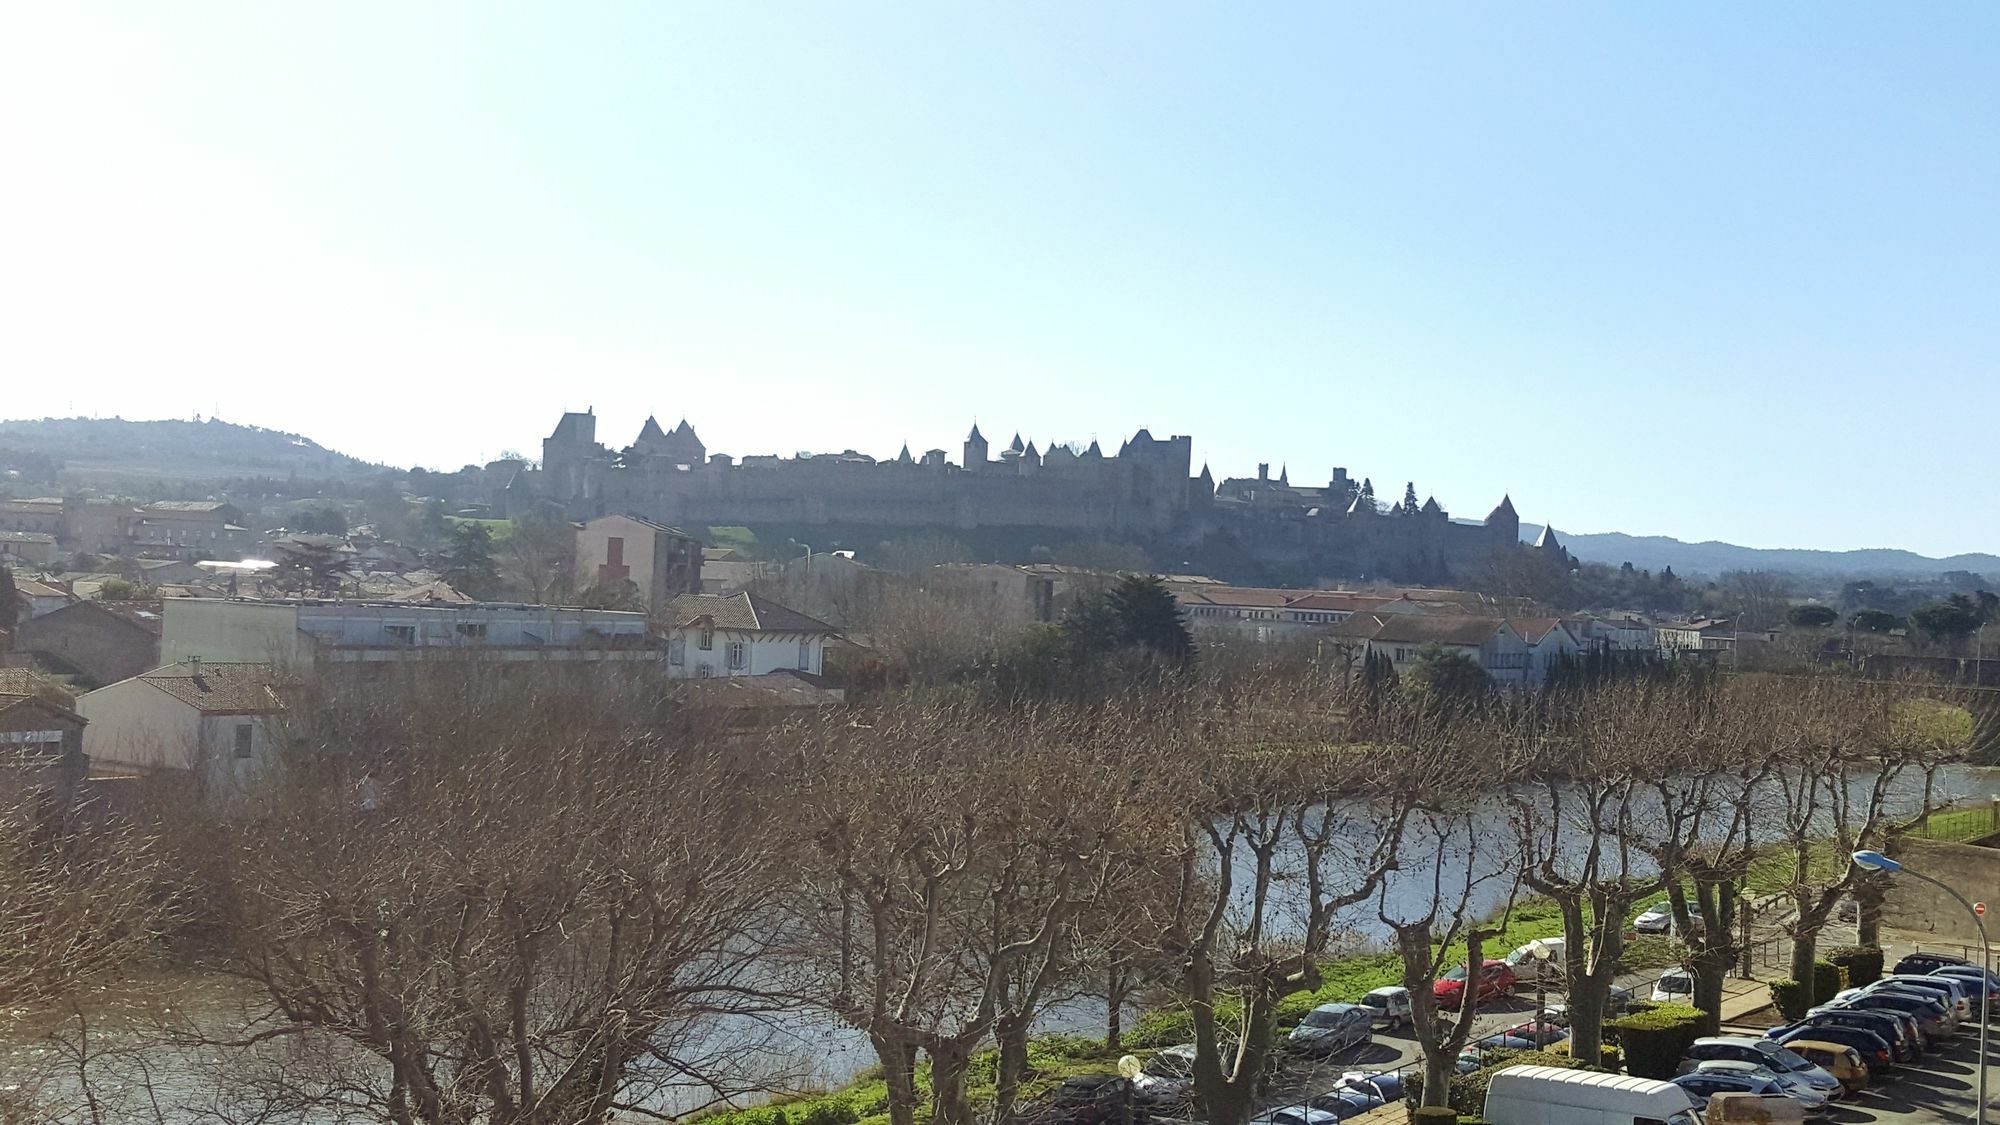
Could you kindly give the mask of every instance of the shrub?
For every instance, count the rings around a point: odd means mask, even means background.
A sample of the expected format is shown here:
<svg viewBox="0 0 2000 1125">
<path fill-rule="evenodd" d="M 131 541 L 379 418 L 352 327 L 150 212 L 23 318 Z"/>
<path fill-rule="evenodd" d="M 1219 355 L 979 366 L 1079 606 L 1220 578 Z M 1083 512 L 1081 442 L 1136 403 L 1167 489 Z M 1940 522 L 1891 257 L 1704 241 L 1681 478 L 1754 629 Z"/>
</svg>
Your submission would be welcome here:
<svg viewBox="0 0 2000 1125">
<path fill-rule="evenodd" d="M 1128 1049 L 1154 1049 L 1186 1043 L 1194 1037 L 1192 1014 L 1184 1009 L 1164 1009 L 1147 1013 L 1139 1018 L 1131 1029 L 1121 1038 Z M 1217 1003 L 1218 1019 L 1224 1019 L 1223 1008 L 1233 1006 Z"/>
<path fill-rule="evenodd" d="M 1830 1000 L 1847 985 L 1843 983 L 1843 976 L 1840 966 L 1823 959 L 1814 961 L 1813 986 L 1811 1001 L 1815 1004 L 1823 1004 Z"/>
<path fill-rule="evenodd" d="M 1605 1070 L 1615 1072 L 1621 1068 L 1621 1052 L 1616 1043 L 1600 1043 L 1600 1056 L 1597 1064 Z M 1547 1049 L 1548 1053 L 1564 1056 L 1571 1056 L 1570 1043 L 1566 1041 L 1550 1045 Z"/>
<path fill-rule="evenodd" d="M 1850 987 L 1861 987 L 1881 979 L 1884 965 L 1884 953 L 1879 947 L 1861 946 L 1850 946 L 1834 950 L 1828 958 L 1832 963 L 1846 969 Z"/>
<path fill-rule="evenodd" d="M 1803 1017 L 1810 1006 L 1800 983 L 1787 977 L 1772 981 L 1769 987 L 1773 1004 L 1787 1020 L 1796 1020 Z"/>
<path fill-rule="evenodd" d="M 1675 1076 L 1680 1061 L 1698 1034 L 1703 1013 L 1691 1006 L 1680 1004 L 1660 1004 L 1642 1012 L 1633 1013 L 1605 1023 L 1605 1029 L 1617 1031 L 1628 1073 L 1636 1076 L 1669 1080 Z"/>
<path fill-rule="evenodd" d="M 861 1114 L 850 1104 L 845 1102 L 824 1101 L 813 1104 L 798 1120 L 797 1125 L 853 1125 L 860 1120 Z"/>
</svg>

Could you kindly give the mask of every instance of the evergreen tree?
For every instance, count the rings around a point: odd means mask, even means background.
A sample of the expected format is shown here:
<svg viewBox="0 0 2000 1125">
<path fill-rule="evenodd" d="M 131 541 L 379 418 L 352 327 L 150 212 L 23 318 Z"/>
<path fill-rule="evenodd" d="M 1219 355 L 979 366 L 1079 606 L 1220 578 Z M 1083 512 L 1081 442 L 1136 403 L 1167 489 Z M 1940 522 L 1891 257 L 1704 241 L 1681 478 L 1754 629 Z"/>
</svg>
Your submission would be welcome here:
<svg viewBox="0 0 2000 1125">
<path fill-rule="evenodd" d="M 459 525 L 453 533 L 442 576 L 450 585 L 474 599 L 483 600 L 491 597 L 499 585 L 499 573 L 493 557 L 491 534 L 483 523 L 469 521 Z"/>
<path fill-rule="evenodd" d="M 1107 599 L 1119 624 L 1121 639 L 1124 644 L 1149 650 L 1153 655 L 1176 666 L 1186 666 L 1194 660 L 1194 639 L 1176 599 L 1158 576 L 1127 575 L 1108 593 Z"/>
<path fill-rule="evenodd" d="M 1359 499 L 1364 507 L 1372 510 L 1376 509 L 1376 501 L 1371 479 L 1364 478 L 1360 488 Z"/>
<path fill-rule="evenodd" d="M 1420 513 L 1421 507 L 1415 491 L 1413 482 L 1408 482 L 1406 486 L 1406 492 L 1400 507 L 1401 514 L 1414 516 Z"/>
<path fill-rule="evenodd" d="M 5 565 L 0 565 L 0 630 L 11 631 L 18 622 L 19 609 L 18 590 L 11 571 Z"/>
</svg>

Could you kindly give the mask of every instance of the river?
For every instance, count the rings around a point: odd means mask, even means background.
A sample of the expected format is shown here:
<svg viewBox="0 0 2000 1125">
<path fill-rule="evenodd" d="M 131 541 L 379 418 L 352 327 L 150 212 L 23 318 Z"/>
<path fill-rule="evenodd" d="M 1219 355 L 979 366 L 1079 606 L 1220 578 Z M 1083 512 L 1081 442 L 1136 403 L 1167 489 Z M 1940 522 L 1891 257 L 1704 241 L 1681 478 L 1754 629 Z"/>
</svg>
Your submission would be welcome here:
<svg viewBox="0 0 2000 1125">
<path fill-rule="evenodd" d="M 268 1048 L 247 1058 L 243 1052 L 163 1046 L 154 1032 L 164 1018 L 219 1034 L 243 1034 L 260 1010 L 248 985 L 219 973 L 138 974 L 94 990 L 83 1005 L 93 1052 L 108 1052 L 92 1068 L 104 1122 L 230 1120 L 216 1105 L 243 1095 L 262 1105 L 285 1087 L 284 1074 L 300 1048 Z M 862 1035 L 821 1011 L 802 1009 L 777 1018 L 715 1028 L 709 1050 L 754 1056 L 772 1083 L 790 1088 L 827 1088 L 845 1083 L 876 1062 Z M 1413 836 L 1401 868 L 1387 876 L 1379 896 L 1344 910 L 1336 919 L 1337 947 L 1356 952 L 1380 949 L 1389 932 L 1381 917 L 1411 918 L 1427 909 L 1435 878 L 1449 887 L 1462 886 L 1470 865 L 1478 876 L 1499 869 L 1514 847 L 1506 813 L 1496 802 L 1470 829 L 1474 847 L 1420 852 Z M 51 1119 L 87 1120 L 74 1069 L 64 1050 L 38 1036 L 52 1025 L 48 1019 L 20 1019 L 15 1047 L 0 1053 L 0 1084 L 23 1094 L 30 1073 L 40 1073 L 41 1095 L 67 1107 Z M 1036 1030 L 1101 1036 L 1105 1016 L 1102 998 L 1075 995 L 1046 1007 Z M 2000 769 L 1955 766 L 1939 772 L 1935 799 L 1944 803 L 2000 792 Z M 1278 907 L 1268 915 L 1282 933 L 1303 918 L 1293 877 L 1279 884 Z M 1513 880 L 1499 877 L 1473 888 L 1473 910 L 1488 915 L 1504 906 Z M 366 1075 L 374 1063 L 332 1044 L 313 1048 L 315 1069 L 334 1062 Z M 684 1111 L 708 1100 L 696 1090 L 664 1091 L 651 1102 L 661 1110 Z M 327 1125 L 364 1120 L 324 1109 L 304 1116 L 274 1116 L 261 1119 Z M 1896 793 L 1895 812 L 1906 816 L 1918 807 L 1920 791 L 1915 783 Z"/>
</svg>

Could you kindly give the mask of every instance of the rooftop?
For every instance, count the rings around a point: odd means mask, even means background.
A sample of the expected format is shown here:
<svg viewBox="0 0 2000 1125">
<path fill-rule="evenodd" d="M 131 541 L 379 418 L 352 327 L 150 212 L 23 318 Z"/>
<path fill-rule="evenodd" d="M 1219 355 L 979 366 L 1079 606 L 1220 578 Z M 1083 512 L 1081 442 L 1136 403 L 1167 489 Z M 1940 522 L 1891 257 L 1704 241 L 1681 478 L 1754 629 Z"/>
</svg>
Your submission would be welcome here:
<svg viewBox="0 0 2000 1125">
<path fill-rule="evenodd" d="M 1502 618 L 1454 615 L 1402 614 L 1369 615 L 1358 614 L 1340 627 L 1344 633 L 1386 643 L 1419 644 L 1433 643 L 1457 646 L 1480 646 L 1491 640 L 1499 631 L 1509 627 Z M 1368 622 L 1378 623 L 1370 629 Z"/>
<path fill-rule="evenodd" d="M 683 594 L 673 599 L 663 608 L 663 615 L 672 627 L 682 627 L 703 618 L 711 620 L 716 628 L 758 631 L 804 633 L 835 633 L 835 629 L 826 623 L 745 591 L 726 595 Z"/>
<path fill-rule="evenodd" d="M 273 712 L 284 709 L 279 690 L 291 681 L 275 665 L 256 663 L 220 663 L 198 662 L 172 665 L 140 675 L 137 679 L 206 714 L 253 714 Z"/>
</svg>

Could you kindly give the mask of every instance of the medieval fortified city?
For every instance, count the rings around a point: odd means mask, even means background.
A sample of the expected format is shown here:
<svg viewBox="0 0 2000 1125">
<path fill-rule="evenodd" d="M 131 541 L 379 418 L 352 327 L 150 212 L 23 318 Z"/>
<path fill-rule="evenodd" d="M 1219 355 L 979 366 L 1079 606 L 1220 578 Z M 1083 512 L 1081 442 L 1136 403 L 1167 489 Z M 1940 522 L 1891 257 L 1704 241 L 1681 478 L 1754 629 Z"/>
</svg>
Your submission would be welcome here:
<svg viewBox="0 0 2000 1125">
<path fill-rule="evenodd" d="M 159 4 L 16 4 L 0 27 L 0 429 L 0 1125 L 1991 1125 L 1999 989 L 1986 920 L 2000 896 L 2000 335 L 1998 6 L 1645 5 L 812 3 Z"/>
</svg>

